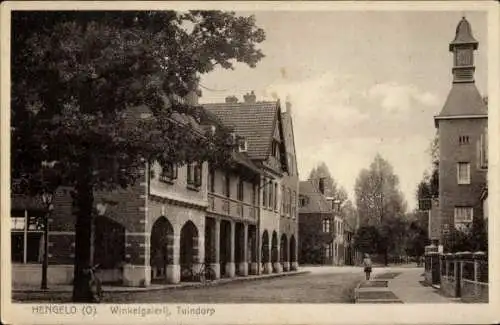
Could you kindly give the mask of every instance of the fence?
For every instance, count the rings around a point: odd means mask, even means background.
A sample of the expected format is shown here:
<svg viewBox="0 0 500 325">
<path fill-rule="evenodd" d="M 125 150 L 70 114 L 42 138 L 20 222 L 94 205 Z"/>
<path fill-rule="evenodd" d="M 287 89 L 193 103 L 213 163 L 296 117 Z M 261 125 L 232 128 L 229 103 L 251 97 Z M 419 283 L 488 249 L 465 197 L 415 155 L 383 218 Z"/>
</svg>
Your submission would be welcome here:
<svg viewBox="0 0 500 325">
<path fill-rule="evenodd" d="M 426 282 L 436 284 L 436 277 L 435 279 L 436 270 L 439 275 L 439 286 L 442 293 L 450 297 L 460 298 L 464 301 L 473 302 L 488 302 L 488 260 L 487 255 L 483 252 L 478 252 L 474 253 L 468 252 L 461 252 L 453 254 L 439 254 L 435 252 L 430 252 L 426 254 L 426 263 L 425 267 L 426 273 Z M 440 263 L 435 263 L 437 259 Z"/>
</svg>

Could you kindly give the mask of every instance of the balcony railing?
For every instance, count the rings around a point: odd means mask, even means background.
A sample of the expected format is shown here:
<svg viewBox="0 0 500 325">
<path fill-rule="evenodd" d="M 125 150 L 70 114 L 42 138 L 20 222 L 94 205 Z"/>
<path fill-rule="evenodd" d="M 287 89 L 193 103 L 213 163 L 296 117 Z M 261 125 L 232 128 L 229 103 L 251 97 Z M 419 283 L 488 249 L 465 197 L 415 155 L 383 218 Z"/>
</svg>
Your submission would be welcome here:
<svg viewBox="0 0 500 325">
<path fill-rule="evenodd" d="M 209 211 L 234 218 L 247 220 L 252 221 L 256 221 L 257 219 L 258 208 L 249 203 L 239 201 L 214 194 L 210 193 L 208 196 L 209 207 Z"/>
</svg>

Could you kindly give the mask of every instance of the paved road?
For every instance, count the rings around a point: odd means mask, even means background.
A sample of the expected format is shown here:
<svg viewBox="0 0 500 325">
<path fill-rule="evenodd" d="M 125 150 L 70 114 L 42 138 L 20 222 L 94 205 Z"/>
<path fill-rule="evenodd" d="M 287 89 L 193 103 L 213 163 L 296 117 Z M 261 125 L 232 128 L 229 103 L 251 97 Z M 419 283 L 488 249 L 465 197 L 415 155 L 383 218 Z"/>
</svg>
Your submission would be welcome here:
<svg viewBox="0 0 500 325">
<path fill-rule="evenodd" d="M 362 279 L 363 275 L 360 268 L 350 268 L 316 267 L 311 273 L 270 279 L 238 282 L 230 283 L 212 287 L 192 288 L 142 292 L 105 294 L 104 303 L 128 303 L 132 302 L 149 303 L 353 303 L 353 289 Z M 47 301 L 47 296 L 35 295 L 15 294 L 14 299 L 24 301 Z M 52 297 L 51 302 L 70 302 L 70 294 L 59 294 Z"/>
</svg>

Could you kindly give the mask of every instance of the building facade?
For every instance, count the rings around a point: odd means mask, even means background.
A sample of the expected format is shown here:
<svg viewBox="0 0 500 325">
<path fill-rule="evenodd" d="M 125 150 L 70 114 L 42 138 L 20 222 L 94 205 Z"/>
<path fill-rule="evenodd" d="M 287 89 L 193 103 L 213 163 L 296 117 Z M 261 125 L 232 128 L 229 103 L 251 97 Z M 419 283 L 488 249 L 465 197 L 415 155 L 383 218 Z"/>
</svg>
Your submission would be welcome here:
<svg viewBox="0 0 500 325">
<path fill-rule="evenodd" d="M 267 119 L 264 132 L 257 123 L 251 132 L 262 132 L 257 137 L 245 136 L 249 133 L 229 123 L 239 144 L 228 167 L 216 169 L 205 162 L 179 166 L 172 164 L 161 165 L 156 162 L 145 165 L 140 178 L 134 186 L 109 192 L 95 192 L 95 235 L 92 255 L 94 264 L 99 264 L 99 277 L 105 282 L 118 282 L 128 286 L 148 286 L 152 283 L 174 283 L 193 280 L 189 275 L 198 270 L 204 262 L 215 270 L 217 278 L 276 272 L 292 269 L 289 263 L 296 260 L 297 227 L 286 227 L 290 232 L 281 231 L 280 218 L 281 197 L 279 191 L 282 177 L 288 172 L 286 154 L 279 102 L 260 104 L 253 113 L 256 120 Z M 11 229 L 13 285 L 39 284 L 41 279 L 41 265 L 44 243 L 39 221 L 45 213 L 43 205 L 34 198 L 12 196 Z M 53 211 L 49 220 L 48 251 L 48 284 L 70 284 L 73 278 L 75 232 L 71 188 L 59 187 L 55 193 Z M 203 127 L 226 127 L 227 120 L 214 114 L 207 114 L 208 118 L 200 122 L 184 117 L 193 128 L 203 132 Z M 132 121 L 151 116 L 145 109 L 132 109 L 129 113 Z M 286 239 L 286 250 L 296 254 L 280 257 L 279 235 Z M 269 148 L 261 145 L 269 142 Z M 290 218 L 292 225 L 297 219 Z"/>
<path fill-rule="evenodd" d="M 474 39 L 469 22 L 464 17 L 457 25 L 455 39 L 449 44 L 449 49 L 453 54 L 453 82 L 450 92 L 442 110 L 435 118 L 435 125 L 438 130 L 439 144 L 439 221 L 440 231 L 439 242 L 442 243 L 445 235 L 453 228 L 463 229 L 470 226 L 474 217 L 483 218 L 483 210 L 478 198 L 486 182 L 486 168 L 484 148 L 485 144 L 485 131 L 487 127 L 487 105 L 477 89 L 474 80 L 474 51 L 478 49 L 478 42 Z"/>
<path fill-rule="evenodd" d="M 300 257 L 299 262 L 302 264 L 313 264 L 338 265 L 338 252 L 336 252 L 338 241 L 335 241 L 336 237 L 336 232 L 340 231 L 336 224 L 338 218 L 333 208 L 331 203 L 324 194 L 324 187 L 321 181 L 318 183 L 312 180 L 301 181 L 299 187 L 299 237 Z"/>
<path fill-rule="evenodd" d="M 283 112 L 279 101 L 257 102 L 253 92 L 244 96 L 244 102 L 239 102 L 235 96 L 226 98 L 226 103 L 204 104 L 204 108 L 219 118 L 223 124 L 231 128 L 246 141 L 245 153 L 252 162 L 261 171 L 260 182 L 258 187 L 261 200 L 259 208 L 258 234 L 260 253 L 257 257 L 259 270 L 264 273 L 280 272 L 297 268 L 297 235 L 297 217 L 292 211 L 297 211 L 298 179 L 296 169 L 295 151 L 293 137 L 293 127 L 291 121 L 291 112 Z"/>
</svg>

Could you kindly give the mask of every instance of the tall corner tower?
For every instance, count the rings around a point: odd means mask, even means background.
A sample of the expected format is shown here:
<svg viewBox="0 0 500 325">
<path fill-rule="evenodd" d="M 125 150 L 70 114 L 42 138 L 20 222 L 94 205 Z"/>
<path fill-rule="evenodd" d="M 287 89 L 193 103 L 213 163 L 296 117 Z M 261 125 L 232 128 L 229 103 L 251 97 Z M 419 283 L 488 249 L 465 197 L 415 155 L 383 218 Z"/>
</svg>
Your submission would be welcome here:
<svg viewBox="0 0 500 325">
<path fill-rule="evenodd" d="M 435 116 L 435 125 L 438 130 L 439 144 L 439 208 L 440 240 L 442 244 L 444 235 L 454 227 L 459 228 L 471 224 L 474 217 L 482 217 L 482 210 L 479 205 L 478 198 L 486 181 L 486 172 L 479 160 L 479 144 L 487 124 L 487 107 L 475 84 L 474 74 L 475 70 L 474 61 L 474 51 L 478 49 L 478 42 L 473 36 L 472 29 L 470 24 L 464 16 L 457 25 L 455 37 L 449 45 L 449 50 L 453 56 L 453 65 L 452 69 L 453 79 L 452 86 L 446 101 L 439 115 Z"/>
</svg>

